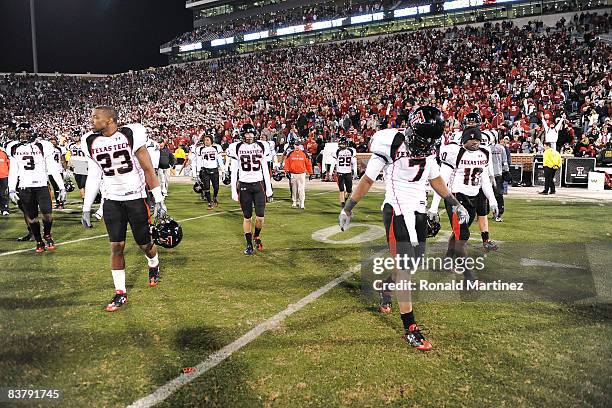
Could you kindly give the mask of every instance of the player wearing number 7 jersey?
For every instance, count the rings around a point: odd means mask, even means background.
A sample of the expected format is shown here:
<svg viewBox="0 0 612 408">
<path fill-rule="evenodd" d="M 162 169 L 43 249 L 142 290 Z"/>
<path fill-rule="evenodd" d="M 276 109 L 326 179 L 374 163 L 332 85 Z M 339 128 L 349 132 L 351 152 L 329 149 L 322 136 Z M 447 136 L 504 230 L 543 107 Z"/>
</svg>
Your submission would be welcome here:
<svg viewBox="0 0 612 408">
<path fill-rule="evenodd" d="M 385 198 L 381 208 L 386 231 L 389 249 L 392 256 L 408 257 L 415 265 L 425 254 L 425 241 L 428 234 L 428 226 L 426 212 L 427 199 L 426 194 L 427 183 L 444 198 L 462 221 L 467 221 L 467 212 L 449 191 L 444 180 L 440 176 L 440 169 L 433 154 L 434 146 L 440 141 L 445 125 L 443 114 L 438 108 L 431 106 L 420 106 L 410 116 L 410 127 L 406 129 L 386 129 L 378 131 L 373 137 L 370 147 L 372 154 L 363 177 L 340 213 L 339 222 L 342 231 L 348 227 L 354 206 L 366 195 L 382 170 L 384 174 L 385 186 Z M 429 350 L 433 347 L 424 337 L 415 321 L 410 294 L 408 290 L 397 290 L 396 295 L 399 303 L 400 315 L 404 328 L 404 338 L 411 346 L 424 351 Z M 405 270 L 396 270 L 385 283 L 410 281 L 410 274 Z M 390 292 L 384 291 L 380 311 L 390 313 L 391 300 Z"/>
<path fill-rule="evenodd" d="M 91 227 L 90 213 L 91 207 L 103 180 L 105 192 L 103 215 L 110 242 L 111 256 L 111 267 L 115 290 L 115 295 L 105 309 L 110 312 L 118 310 L 127 302 L 124 253 L 127 225 L 130 225 L 134 239 L 146 256 L 149 268 L 149 286 L 157 286 L 159 279 L 159 265 L 157 247 L 151 242 L 149 208 L 146 202 L 147 193 L 146 189 L 148 185 L 155 202 L 155 216 L 162 219 L 165 214 L 164 199 L 146 145 L 147 137 L 145 128 L 140 124 L 132 124 L 118 127 L 117 123 L 118 119 L 116 110 L 108 106 L 99 106 L 92 111 L 92 131 L 83 136 L 82 143 L 88 162 L 88 176 L 86 184 L 82 223 L 87 227 Z"/>
<path fill-rule="evenodd" d="M 253 255 L 253 237 L 258 251 L 263 251 L 261 236 L 264 220 L 265 206 L 267 199 L 271 199 L 273 193 L 268 168 L 268 162 L 270 154 L 268 145 L 256 140 L 257 131 L 252 124 L 244 124 L 241 129 L 240 134 L 242 140 L 231 144 L 226 151 L 230 159 L 232 199 L 239 202 L 243 213 L 243 229 L 246 241 L 245 255 Z M 254 231 L 252 229 L 252 219 L 253 207 L 255 208 L 256 221 Z"/>
<path fill-rule="evenodd" d="M 461 224 L 446 204 L 446 206 L 453 233 L 449 238 L 447 255 L 463 258 L 467 255 L 467 241 L 470 236 L 470 227 L 476 216 L 478 195 L 481 188 L 485 196 L 489 201 L 491 211 L 495 217 L 499 213 L 489 175 L 490 152 L 480 146 L 482 138 L 481 131 L 476 127 L 469 127 L 462 132 L 461 145 L 455 144 L 448 144 L 445 149 L 440 151 L 441 174 L 448 186 L 459 201 L 469 212 L 469 223 Z M 435 194 L 429 212 L 430 216 L 437 214 L 440 200 L 440 196 Z M 466 270 L 463 277 L 468 280 L 475 280 L 471 271 Z"/>
</svg>

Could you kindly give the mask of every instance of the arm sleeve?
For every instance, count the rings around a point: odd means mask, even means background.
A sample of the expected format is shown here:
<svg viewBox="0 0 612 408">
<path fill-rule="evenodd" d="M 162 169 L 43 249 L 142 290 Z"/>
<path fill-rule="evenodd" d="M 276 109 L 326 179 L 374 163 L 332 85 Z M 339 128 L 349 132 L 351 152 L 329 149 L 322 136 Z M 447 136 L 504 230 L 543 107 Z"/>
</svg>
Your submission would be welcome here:
<svg viewBox="0 0 612 408">
<path fill-rule="evenodd" d="M 376 180 L 381 171 L 385 168 L 386 163 L 382 157 L 373 154 L 368 162 L 365 172 L 365 175 L 372 180 Z"/>
<path fill-rule="evenodd" d="M 99 190 L 102 177 L 102 172 L 98 164 L 88 157 L 88 172 L 87 179 L 85 187 L 85 194 L 83 206 L 83 212 L 91 211 L 91 207 L 97 195 Z"/>
<path fill-rule="evenodd" d="M 266 188 L 266 195 L 267 197 L 271 197 L 273 195 L 273 191 L 270 177 L 270 173 L 268 170 L 268 160 L 262 160 L 262 171 L 264 179 L 265 186 Z"/>
<path fill-rule="evenodd" d="M 230 157 L 229 159 L 230 163 L 231 175 L 231 187 L 232 197 L 237 196 L 238 194 L 237 188 L 238 174 L 239 169 L 238 162 L 236 159 Z"/>
<path fill-rule="evenodd" d="M 357 151 L 353 150 L 353 154 L 351 160 L 351 162 L 352 172 L 355 177 L 357 174 L 357 159 L 356 152 Z"/>
<path fill-rule="evenodd" d="M 483 174 L 481 178 L 482 182 L 482 190 L 484 194 L 491 204 L 492 203 L 497 203 L 496 199 L 494 195 L 492 186 L 491 182 L 489 178 L 490 176 L 489 170 L 490 169 L 487 168 L 483 169 Z"/>
<path fill-rule="evenodd" d="M 9 164 L 9 176 L 8 181 L 9 191 L 15 191 L 16 189 L 17 184 L 18 180 L 18 164 L 16 163 L 16 159 L 12 157 L 10 157 Z"/>
<path fill-rule="evenodd" d="M 447 184 L 453 171 L 453 169 L 449 165 L 443 165 L 440 169 L 440 175 Z M 442 197 L 433 190 L 433 195 L 432 202 L 430 207 L 430 211 L 436 213 L 438 212 L 438 208 Z"/>
</svg>

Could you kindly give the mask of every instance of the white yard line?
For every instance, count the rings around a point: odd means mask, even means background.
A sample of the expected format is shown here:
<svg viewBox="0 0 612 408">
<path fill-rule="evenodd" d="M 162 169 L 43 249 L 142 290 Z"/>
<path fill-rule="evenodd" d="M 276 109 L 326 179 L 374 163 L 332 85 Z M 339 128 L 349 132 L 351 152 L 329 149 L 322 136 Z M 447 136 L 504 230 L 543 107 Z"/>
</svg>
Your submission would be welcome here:
<svg viewBox="0 0 612 408">
<path fill-rule="evenodd" d="M 173 393 L 183 386 L 191 382 L 211 369 L 215 367 L 225 360 L 238 350 L 247 345 L 267 331 L 275 327 L 286 318 L 292 314 L 300 310 L 346 280 L 360 269 L 360 264 L 356 264 L 344 273 L 300 300 L 296 304 L 291 304 L 285 309 L 256 326 L 241 337 L 212 354 L 207 358 L 194 367 L 194 371 L 187 374 L 182 374 L 160 387 L 150 394 L 134 402 L 128 407 L 151 407 L 165 400 Z"/>
<path fill-rule="evenodd" d="M 183 222 L 195 220 L 218 215 L 225 214 L 232 212 L 241 211 L 239 207 L 238 209 L 234 209 L 225 211 L 212 213 L 180 220 L 177 220 L 177 222 Z M 56 243 L 56 246 L 65 245 L 96 239 L 103 238 L 108 236 L 108 234 L 104 234 L 91 237 L 87 237 L 69 241 L 60 242 Z M 0 257 L 33 251 L 36 249 L 34 248 L 30 248 L 28 249 L 24 249 L 0 253 Z"/>
</svg>

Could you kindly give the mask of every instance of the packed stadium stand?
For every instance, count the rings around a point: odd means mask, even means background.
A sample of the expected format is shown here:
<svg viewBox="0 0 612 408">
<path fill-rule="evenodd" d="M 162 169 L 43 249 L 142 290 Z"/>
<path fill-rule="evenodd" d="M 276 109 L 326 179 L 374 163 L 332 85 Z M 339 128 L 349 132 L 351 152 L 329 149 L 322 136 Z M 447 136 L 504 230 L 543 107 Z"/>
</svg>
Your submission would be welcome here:
<svg viewBox="0 0 612 408">
<path fill-rule="evenodd" d="M 219 144 L 227 146 L 243 123 L 252 122 L 260 131 L 276 141 L 281 153 L 288 138 L 296 137 L 309 153 L 317 155 L 326 142 L 347 135 L 359 152 L 367 152 L 369 139 L 377 129 L 403 126 L 413 106 L 429 104 L 443 107 L 450 131 L 458 127 L 465 114 L 475 110 L 484 118 L 486 127 L 496 129 L 512 153 L 540 153 L 547 138 L 544 121 L 551 127 L 557 126 L 557 149 L 564 153 L 582 157 L 599 157 L 604 149 L 609 148 L 612 123 L 612 77 L 609 70 L 612 56 L 609 34 L 612 18 L 609 8 L 511 19 L 486 20 L 476 24 L 429 28 L 423 18 L 421 29 L 396 32 L 395 24 L 385 33 L 339 41 L 324 40 L 299 47 L 277 42 L 272 49 L 243 53 L 239 46 L 224 46 L 224 57 L 104 77 L 5 75 L 0 78 L 0 119 L 7 121 L 16 116 L 26 116 L 43 135 L 62 137 L 87 126 L 90 108 L 98 104 L 110 104 L 119 108 L 121 120 L 143 122 L 154 138 L 168 141 L 170 146 L 188 145 L 206 133 L 212 133 Z M 301 7 L 295 16 L 325 18 L 353 12 L 361 13 L 404 6 L 403 2 L 366 2 L 337 5 L 327 13 Z M 582 7 L 582 3 L 562 2 L 559 9 Z M 257 24 L 279 23 L 264 16 Z M 487 10 L 478 8 L 470 13 L 481 15 Z M 328 2 L 319 2 L 314 7 L 328 7 Z M 360 30 L 371 30 L 370 26 L 362 24 Z M 277 6 L 286 2 L 266 2 Z M 593 7 L 607 4 L 592 2 Z M 451 19 L 443 13 L 440 18 Z"/>
</svg>

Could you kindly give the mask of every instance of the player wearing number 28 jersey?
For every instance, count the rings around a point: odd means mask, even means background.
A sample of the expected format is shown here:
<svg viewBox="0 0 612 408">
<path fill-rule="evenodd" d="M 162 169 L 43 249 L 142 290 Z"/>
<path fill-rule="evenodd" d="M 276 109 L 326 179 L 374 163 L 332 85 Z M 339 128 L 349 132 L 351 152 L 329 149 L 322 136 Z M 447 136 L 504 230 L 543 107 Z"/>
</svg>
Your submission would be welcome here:
<svg viewBox="0 0 612 408">
<path fill-rule="evenodd" d="M 450 192 L 440 174 L 440 169 L 432 152 L 435 145 L 440 141 L 445 125 L 443 114 L 439 109 L 431 106 L 422 106 L 412 112 L 409 119 L 411 126 L 407 129 L 387 129 L 377 132 L 373 137 L 370 148 L 372 156 L 368 163 L 365 173 L 352 195 L 347 201 L 339 217 L 340 228 L 344 231 L 348 226 L 355 206 L 369 190 L 382 170 L 384 174 L 386 194 L 382 206 L 382 212 L 390 252 L 393 257 L 397 255 L 410 258 L 414 265 L 424 254 L 428 225 L 426 213 L 426 189 L 427 181 L 452 207 L 451 212 L 456 213 L 464 222 L 467 218 L 467 212 Z M 404 328 L 404 338 L 411 346 L 423 351 L 431 349 L 432 345 L 424 338 L 415 322 L 409 290 L 396 290 L 401 318 Z M 410 276 L 406 270 L 397 270 L 383 283 L 410 281 Z M 386 313 L 390 312 L 390 292 L 383 289 L 383 297 L 380 310 Z"/>
<path fill-rule="evenodd" d="M 99 106 L 92 111 L 92 131 L 83 136 L 81 145 L 88 160 L 88 174 L 85 191 L 82 223 L 87 227 L 91 227 L 90 213 L 91 207 L 103 180 L 105 192 L 103 215 L 110 242 L 111 252 L 111 267 L 115 288 L 115 296 L 106 307 L 107 311 L 116 311 L 127 302 L 124 252 L 127 226 L 129 224 L 136 242 L 145 254 L 148 261 L 149 271 L 149 286 L 157 286 L 159 279 L 159 265 L 157 247 L 151 242 L 149 208 L 146 202 L 147 193 L 146 189 L 148 185 L 155 202 L 155 216 L 162 219 L 165 213 L 164 199 L 146 145 L 147 137 L 145 128 L 139 124 L 132 124 L 118 127 L 116 109 L 106 106 Z"/>
</svg>

